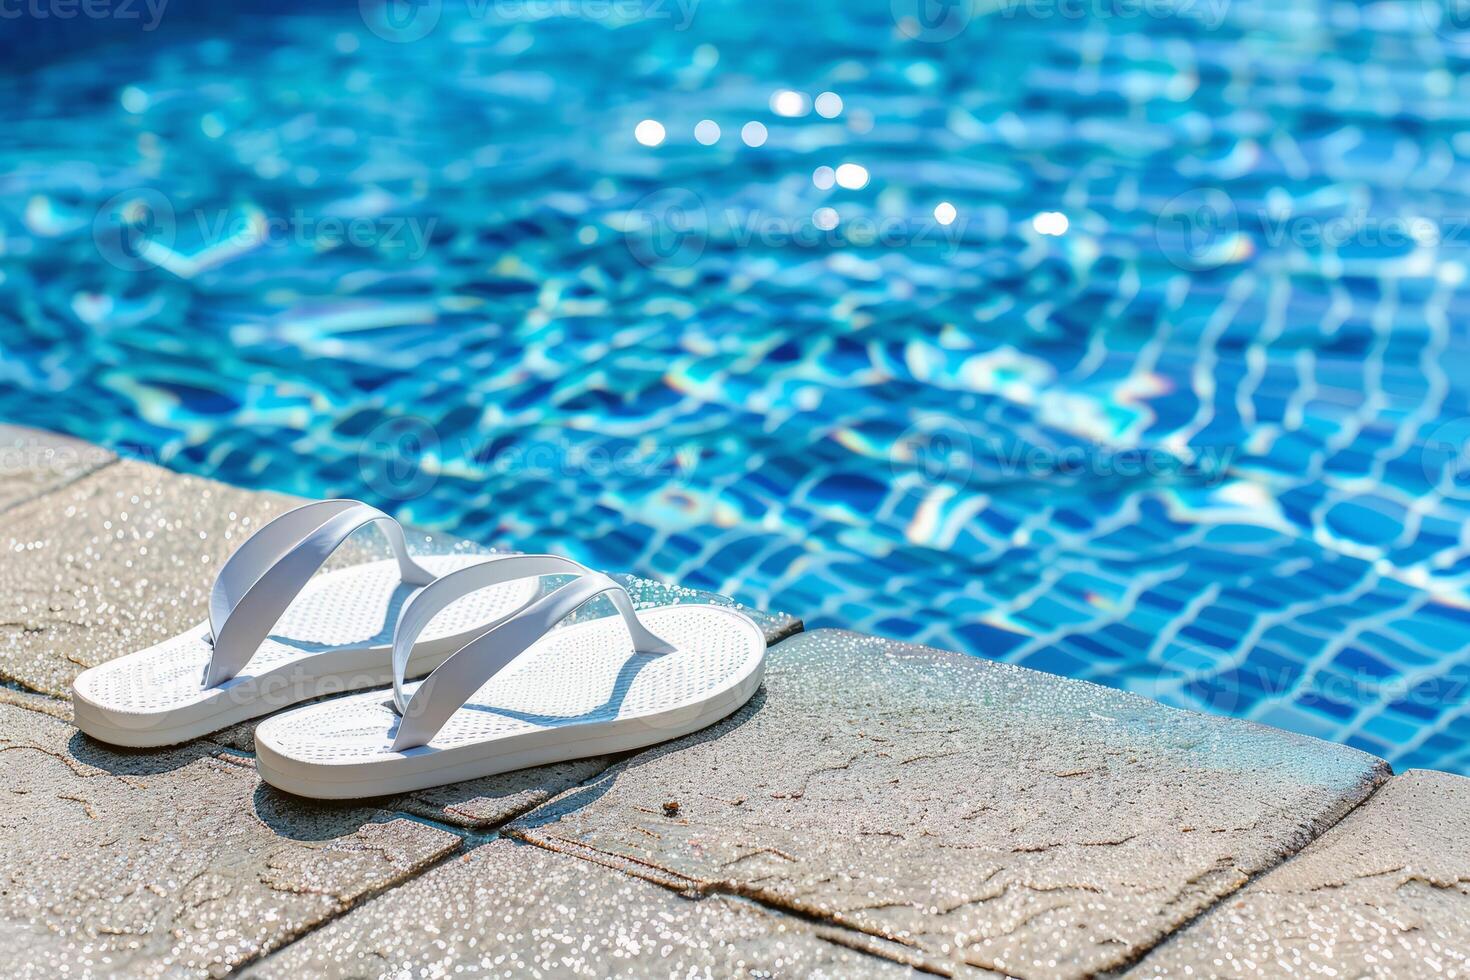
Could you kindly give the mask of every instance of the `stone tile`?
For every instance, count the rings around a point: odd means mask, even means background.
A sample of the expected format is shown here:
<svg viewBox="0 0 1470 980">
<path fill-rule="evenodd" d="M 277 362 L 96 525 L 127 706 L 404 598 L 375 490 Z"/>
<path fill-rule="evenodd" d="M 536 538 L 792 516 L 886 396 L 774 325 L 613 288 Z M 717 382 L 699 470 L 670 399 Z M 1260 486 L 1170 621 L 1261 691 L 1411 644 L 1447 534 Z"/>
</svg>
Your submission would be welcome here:
<svg viewBox="0 0 1470 980">
<path fill-rule="evenodd" d="M 148 753 L 111 752 L 84 738 L 62 720 L 20 706 L 26 695 L 0 703 L 0 751 L 5 773 L 0 820 L 7 846 L 0 853 L 0 958 L 7 977 L 219 975 L 343 912 L 364 897 L 401 881 L 460 846 L 457 835 L 371 807 L 312 807 L 262 786 L 249 759 L 225 754 L 208 742 Z"/>
<path fill-rule="evenodd" d="M 623 756 L 596 756 L 590 758 L 481 778 L 385 799 L 382 805 L 460 827 L 481 830 L 493 828 L 550 800 L 563 791 L 586 782 L 616 763 Z"/>
<path fill-rule="evenodd" d="M 69 723 L 72 719 L 72 712 L 69 703 L 50 697 L 7 686 L 0 686 L 0 704 L 10 704 L 40 712 Z"/>
<path fill-rule="evenodd" d="M 82 669 L 155 643 L 197 624 L 205 615 L 209 587 L 220 564 L 247 535 L 293 503 L 289 497 L 240 490 L 125 459 L 82 478 L 57 491 L 23 503 L 0 515 L 0 611 L 0 678 L 60 697 L 68 696 L 71 681 Z"/>
<path fill-rule="evenodd" d="M 335 977 L 427 977 L 469 975 L 570 977 L 813 977 L 846 978 L 910 976 L 911 970 L 820 937 L 836 933 L 728 896 L 687 899 L 660 887 L 599 866 L 507 840 L 498 840 L 442 865 L 271 956 L 246 974 L 260 978 Z"/>
<path fill-rule="evenodd" d="M 1288 861 L 1258 879 L 1154 951 L 1134 972 L 1139 976 L 1180 976 L 1191 970 L 1195 976 L 1272 977 L 1286 975 L 1403 977 L 1470 976 L 1470 779 L 1446 773 L 1414 770 L 1394 778 L 1366 803 Z"/>
<path fill-rule="evenodd" d="M 106 449 L 64 435 L 7 424 L 0 424 L 0 511 L 66 484 L 90 472 L 115 461 L 115 455 Z"/>
<path fill-rule="evenodd" d="M 1381 761 L 1347 748 L 1246 723 L 1171 709 L 1132 695 L 1019 668 L 839 631 L 820 630 L 774 646 L 763 689 L 743 711 L 711 729 L 636 756 L 510 825 L 508 834 L 698 893 L 740 895 L 906 946 L 941 971 L 960 962 L 1022 976 L 1078 976 L 1127 965 L 1173 930 L 1332 824 L 1388 776 Z"/>
</svg>

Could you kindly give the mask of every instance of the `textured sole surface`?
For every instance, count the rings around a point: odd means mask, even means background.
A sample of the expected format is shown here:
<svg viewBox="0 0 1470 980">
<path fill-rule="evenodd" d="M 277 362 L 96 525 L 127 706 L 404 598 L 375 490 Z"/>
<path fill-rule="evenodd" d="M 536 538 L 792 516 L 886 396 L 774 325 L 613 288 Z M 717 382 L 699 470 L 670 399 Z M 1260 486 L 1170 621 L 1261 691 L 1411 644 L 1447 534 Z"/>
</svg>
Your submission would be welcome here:
<svg viewBox="0 0 1470 980">
<path fill-rule="evenodd" d="M 737 710 L 756 692 L 761 680 L 766 645 L 762 633 L 746 616 L 718 606 L 690 605 L 642 611 L 640 616 L 652 631 L 676 644 L 676 652 L 660 658 L 633 654 L 625 626 L 615 616 L 555 629 L 469 698 L 428 745 L 398 753 L 391 748 L 398 720 L 388 691 L 375 691 L 308 706 L 268 719 L 255 732 L 261 777 L 282 790 L 319 798 L 355 798 L 418 789 L 538 765 L 648 746 L 699 730 Z"/>
<path fill-rule="evenodd" d="M 207 690 L 201 684 L 210 653 L 207 623 L 152 647 L 93 667 L 78 676 L 71 690 L 76 723 L 81 730 L 108 743 L 138 748 L 174 744 L 312 698 L 389 683 L 392 633 L 402 607 L 416 589 L 399 581 L 396 563 L 382 560 L 314 577 L 243 670 L 228 682 Z M 426 673 L 487 625 L 533 598 L 538 584 L 528 580 L 478 592 L 452 603 L 424 632 L 415 646 L 409 673 Z M 426 557 L 420 562 L 438 576 L 487 559 L 479 554 Z"/>
</svg>

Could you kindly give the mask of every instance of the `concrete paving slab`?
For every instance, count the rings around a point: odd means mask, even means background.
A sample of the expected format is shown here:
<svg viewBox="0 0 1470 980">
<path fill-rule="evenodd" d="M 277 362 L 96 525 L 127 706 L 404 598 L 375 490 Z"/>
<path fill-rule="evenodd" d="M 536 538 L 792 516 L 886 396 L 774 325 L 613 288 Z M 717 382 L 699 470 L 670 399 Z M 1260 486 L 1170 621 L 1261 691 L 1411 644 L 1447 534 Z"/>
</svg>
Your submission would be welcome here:
<svg viewBox="0 0 1470 980">
<path fill-rule="evenodd" d="M 1132 695 L 1005 665 L 839 631 L 822 630 L 796 636 L 772 648 L 764 688 L 746 709 L 711 729 L 636 756 L 511 824 L 506 833 L 548 848 L 606 863 L 692 893 L 738 895 L 899 944 L 940 972 L 965 964 L 1022 976 L 1078 976 L 1124 967 L 1185 922 L 1321 832 L 1388 778 L 1383 762 L 1351 749 L 1246 723 L 1171 709 Z"/>
<path fill-rule="evenodd" d="M 723 896 L 691 899 L 626 875 L 525 844 L 500 839 L 443 864 L 275 954 L 246 974 L 258 978 L 339 977 L 535 976 L 550 977 L 744 977 L 875 978 L 911 976 L 911 969 L 838 943 L 848 937 L 740 899 Z"/>
<path fill-rule="evenodd" d="M 1443 975 L 1470 970 L 1470 852 L 1465 849 L 1470 780 L 1419 771 L 1394 780 L 1355 811 L 1389 777 L 1382 762 L 1359 752 L 1251 724 L 1176 711 L 1128 694 L 953 654 L 830 630 L 775 644 L 765 687 L 742 713 L 708 731 L 638 755 L 597 757 L 348 807 L 320 807 L 260 785 L 251 765 L 252 724 L 165 752 L 113 753 L 67 726 L 66 689 L 77 671 L 197 624 L 217 565 L 242 539 L 296 499 L 228 487 L 103 454 L 85 465 L 22 479 L 4 466 L 4 446 L 44 446 L 45 436 L 0 428 L 0 583 L 12 598 L 0 623 L 0 754 L 7 775 L 0 823 L 14 842 L 0 858 L 0 958 L 14 975 L 209 974 L 252 963 L 265 975 L 423 973 L 490 960 L 492 969 L 595 975 L 679 972 L 851 976 L 998 971 L 1021 976 L 1075 976 L 1133 968 L 1139 974 L 1277 975 L 1289 968 L 1375 975 Z M 403 814 L 485 831 L 514 819 L 509 836 L 438 865 L 460 837 Z M 628 578 L 639 605 L 727 599 Z M 475 548 L 452 537 L 413 533 L 414 547 L 434 554 Z M 772 643 L 801 629 L 794 617 L 754 613 Z M 382 543 L 366 536 L 334 560 L 344 564 L 384 555 Z"/>
<path fill-rule="evenodd" d="M 1256 880 L 1154 951 L 1134 972 L 1139 977 L 1186 976 L 1277 977 L 1292 974 L 1329 977 L 1470 977 L 1470 779 L 1447 773 L 1413 770 L 1391 780 L 1372 798 L 1291 859 Z"/>
<path fill-rule="evenodd" d="M 58 697 L 68 697 L 71 680 L 85 668 L 150 645 L 196 625 L 204 617 L 209 587 L 221 563 L 248 535 L 293 503 L 288 497 L 244 491 L 124 459 L 49 494 L 26 501 L 0 515 L 0 586 L 7 598 L 0 620 L 0 678 Z"/>
<path fill-rule="evenodd" d="M 117 457 L 107 449 L 60 434 L 0 423 L 0 511 L 64 485 L 90 472 L 115 461 Z"/>
<path fill-rule="evenodd" d="M 11 691 L 0 704 L 0 755 L 5 770 L 0 821 L 7 845 L 0 853 L 0 959 L 7 977 L 218 976 L 344 912 L 362 899 L 403 880 L 461 846 L 456 834 L 373 807 L 314 807 L 262 787 L 249 758 L 229 755 L 207 741 L 153 752 L 112 752 L 90 742 L 59 718 L 31 708 L 55 706 L 56 701 Z"/>
<path fill-rule="evenodd" d="M 72 712 L 69 704 L 52 697 L 38 694 L 10 686 L 0 685 L 0 704 L 10 704 L 40 712 L 68 723 L 72 721 Z"/>
<path fill-rule="evenodd" d="M 548 801 L 567 789 L 581 784 L 601 773 L 625 756 L 595 756 L 590 758 L 481 778 L 388 798 L 383 801 L 384 806 L 456 826 L 481 831 L 492 829 Z"/>
</svg>

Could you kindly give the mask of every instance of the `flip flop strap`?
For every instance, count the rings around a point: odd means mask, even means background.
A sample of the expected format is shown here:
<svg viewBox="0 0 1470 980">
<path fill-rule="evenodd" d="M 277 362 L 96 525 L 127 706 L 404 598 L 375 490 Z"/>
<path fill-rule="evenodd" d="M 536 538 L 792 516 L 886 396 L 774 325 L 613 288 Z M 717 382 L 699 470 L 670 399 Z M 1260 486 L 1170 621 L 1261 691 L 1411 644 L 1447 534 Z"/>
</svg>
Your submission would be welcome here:
<svg viewBox="0 0 1470 980">
<path fill-rule="evenodd" d="M 626 589 L 610 577 L 556 556 L 519 556 L 521 568 L 552 567 L 556 570 L 532 574 L 566 574 L 572 565 L 580 577 L 497 622 L 439 665 L 404 703 L 396 637 L 395 642 L 395 704 L 401 716 L 392 750 L 401 751 L 428 743 L 473 694 L 574 611 L 598 595 L 608 595 L 627 626 L 635 654 L 661 655 L 673 652 L 676 648 L 651 632 L 640 622 Z M 466 573 L 492 569 L 506 576 L 501 582 L 525 576 L 509 568 L 496 568 L 519 560 L 511 556 L 445 576 L 431 587 L 443 593 L 424 605 L 438 604 L 436 610 L 479 586 L 472 584 Z M 408 620 L 427 589 L 413 600 L 400 623 L 402 627 L 416 625 L 415 634 L 433 614 Z M 465 583 L 453 581 L 466 575 Z M 405 638 L 411 647 L 412 635 Z"/>
<path fill-rule="evenodd" d="M 401 526 L 391 516 L 364 503 L 350 500 L 330 500 L 305 504 L 270 521 L 233 553 L 222 567 L 212 587 L 209 604 L 210 637 L 213 648 L 203 683 L 207 689 L 230 680 L 246 665 L 313 574 L 351 534 L 370 523 L 379 523 L 391 545 L 403 582 L 421 586 L 433 581 L 435 576 L 410 558 Z"/>
<path fill-rule="evenodd" d="M 417 593 L 405 606 L 395 628 L 392 658 L 394 705 L 400 715 L 407 708 L 408 698 L 403 689 L 407 676 L 408 662 L 418 637 L 432 619 L 455 601 L 476 591 L 523 579 L 552 575 L 583 575 L 589 572 L 586 567 L 572 560 L 550 555 L 511 555 L 493 559 L 446 574 Z M 484 625 L 476 639 L 524 609 L 534 600 L 528 600 L 522 606 Z"/>
</svg>

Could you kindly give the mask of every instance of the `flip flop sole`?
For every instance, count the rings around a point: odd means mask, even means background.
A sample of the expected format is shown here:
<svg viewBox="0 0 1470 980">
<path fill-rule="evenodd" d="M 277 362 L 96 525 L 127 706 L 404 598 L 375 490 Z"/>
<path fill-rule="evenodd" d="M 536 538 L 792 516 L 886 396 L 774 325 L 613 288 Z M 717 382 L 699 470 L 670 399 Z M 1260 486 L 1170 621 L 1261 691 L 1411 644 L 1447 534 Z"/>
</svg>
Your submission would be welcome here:
<svg viewBox="0 0 1470 980">
<path fill-rule="evenodd" d="M 203 675 L 210 656 L 208 623 L 149 648 L 93 667 L 76 677 L 72 689 L 75 724 L 85 733 L 107 743 L 127 747 L 154 747 L 177 744 L 315 697 L 363 689 L 391 682 L 391 637 L 399 610 L 414 588 L 401 583 L 397 563 L 383 560 L 319 575 L 308 583 L 243 671 L 220 686 L 203 689 Z M 445 611 L 445 617 L 416 644 L 409 668 L 416 675 L 430 671 L 494 619 L 514 611 L 534 596 L 536 584 L 523 580 L 467 597 Z M 487 559 L 483 554 L 425 557 L 420 564 L 440 576 Z"/>
<path fill-rule="evenodd" d="M 625 626 L 615 617 L 556 628 L 470 698 L 428 745 L 397 753 L 390 749 L 397 722 L 389 692 L 375 691 L 303 707 L 264 721 L 256 731 L 258 769 L 265 782 L 290 793 L 321 799 L 351 799 L 405 792 L 529 767 L 642 748 L 696 732 L 734 713 L 752 698 L 762 681 L 766 643 L 761 630 L 744 615 L 724 607 L 695 604 L 639 611 L 639 617 L 652 631 L 675 644 L 677 652 L 656 658 L 632 653 Z"/>
</svg>

